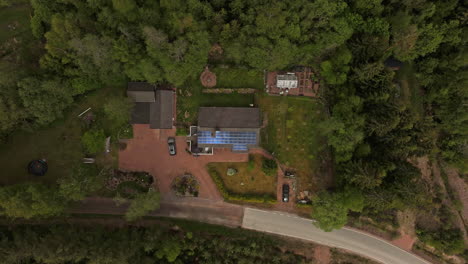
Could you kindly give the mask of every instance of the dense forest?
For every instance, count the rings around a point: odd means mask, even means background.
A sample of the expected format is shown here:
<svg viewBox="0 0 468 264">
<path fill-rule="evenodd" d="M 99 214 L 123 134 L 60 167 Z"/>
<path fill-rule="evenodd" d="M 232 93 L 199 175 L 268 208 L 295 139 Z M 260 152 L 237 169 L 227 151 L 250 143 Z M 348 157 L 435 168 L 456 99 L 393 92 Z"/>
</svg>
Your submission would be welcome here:
<svg viewBox="0 0 468 264">
<path fill-rule="evenodd" d="M 178 227 L 173 228 L 164 225 L 150 228 L 131 226 L 123 228 L 107 228 L 96 226 L 85 226 L 59 225 L 47 227 L 43 226 L 17 226 L 13 229 L 0 228 L 0 257 L 4 264 L 14 264 L 21 263 L 28 264 L 41 263 L 45 264 L 74 263 L 88 264 L 99 263 L 119 264 L 132 263 L 144 264 L 159 263 L 286 263 L 308 263 L 306 258 L 291 251 L 282 252 L 279 241 L 267 236 L 251 233 L 235 234 L 230 230 L 221 228 L 217 231 L 207 227 L 203 228 L 198 227 L 194 231 L 182 230 Z M 230 238 L 225 236 L 224 232 L 231 232 Z"/>
<path fill-rule="evenodd" d="M 4 141 L 13 131 L 46 126 L 61 117 L 74 100 L 90 91 L 128 80 L 169 83 L 183 89 L 186 80 L 197 77 L 209 60 L 208 54 L 213 44 L 219 44 L 224 51 L 221 63 L 258 70 L 282 70 L 298 65 L 312 66 L 324 82 L 327 91 L 323 99 L 331 117 L 320 125 L 332 151 L 337 181 L 333 191 L 320 193 L 314 201 L 316 207 L 314 215 L 324 229 L 328 230 L 345 225 L 348 210 L 374 215 L 407 208 L 429 209 L 433 202 L 418 170 L 408 158 L 428 155 L 467 172 L 468 111 L 467 52 L 467 7 L 462 1 L 452 0 L 401 0 L 358 0 L 354 1 L 308 0 L 275 1 L 265 0 L 206 1 L 146 0 L 89 0 L 85 1 L 63 0 L 30 0 L 34 9 L 30 25 L 37 41 L 44 44 L 34 67 L 21 67 L 29 58 L 18 58 L 14 61 L 2 62 L 0 76 L 0 134 Z M 390 69 L 383 63 L 389 58 L 401 60 L 419 86 L 415 89 L 420 93 L 412 96 L 420 101 L 405 100 L 406 88 L 394 82 L 404 74 Z"/>
</svg>

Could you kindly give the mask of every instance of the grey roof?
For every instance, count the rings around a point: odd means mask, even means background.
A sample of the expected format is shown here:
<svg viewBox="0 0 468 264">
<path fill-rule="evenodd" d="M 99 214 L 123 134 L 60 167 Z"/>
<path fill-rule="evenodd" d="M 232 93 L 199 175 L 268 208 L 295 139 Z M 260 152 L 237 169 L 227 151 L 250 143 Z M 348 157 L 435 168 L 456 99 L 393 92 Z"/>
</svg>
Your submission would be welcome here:
<svg viewBox="0 0 468 264">
<path fill-rule="evenodd" d="M 174 104 L 174 97 L 173 99 L 174 92 L 171 90 L 156 90 L 156 102 L 151 104 L 150 109 L 150 128 L 157 129 L 168 129 L 172 128 L 173 123 L 173 119 L 174 113 L 173 114 Z"/>
<path fill-rule="evenodd" d="M 127 87 L 127 91 L 154 91 L 156 87 L 153 85 L 149 83 L 145 82 L 128 82 Z"/>
<path fill-rule="evenodd" d="M 155 96 L 155 88 L 156 87 L 151 84 L 143 82 L 129 82 L 128 84 L 127 91 L 127 95 L 128 97 L 133 99 L 135 101 L 133 102 L 141 103 L 145 102 L 147 103 L 156 101 Z"/>
<path fill-rule="evenodd" d="M 131 116 L 131 119 L 130 123 L 133 124 L 149 124 L 150 120 L 150 105 L 153 103 L 135 103 Z"/>
<path fill-rule="evenodd" d="M 202 107 L 199 109 L 198 120 L 198 126 L 202 128 L 215 128 L 219 129 L 226 128 L 261 128 L 261 117 L 259 108 L 233 107 Z"/>
<path fill-rule="evenodd" d="M 142 82 L 130 82 L 128 84 L 127 95 L 135 101 L 135 105 L 132 112 L 131 119 L 131 124 L 150 124 L 150 128 L 157 129 L 172 129 L 174 112 L 174 92 L 171 90 L 156 90 L 156 87 L 150 84 Z"/>
</svg>

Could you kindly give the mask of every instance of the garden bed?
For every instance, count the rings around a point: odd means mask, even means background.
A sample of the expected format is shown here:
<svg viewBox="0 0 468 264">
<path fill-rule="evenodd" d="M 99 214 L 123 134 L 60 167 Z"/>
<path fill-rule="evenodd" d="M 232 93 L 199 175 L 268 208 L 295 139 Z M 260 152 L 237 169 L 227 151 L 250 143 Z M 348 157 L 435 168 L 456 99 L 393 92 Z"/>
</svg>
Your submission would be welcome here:
<svg viewBox="0 0 468 264">
<path fill-rule="evenodd" d="M 153 177 L 149 174 L 145 172 L 125 172 L 115 170 L 113 176 L 108 179 L 107 185 L 107 189 L 114 192 L 122 197 L 131 199 L 135 197 L 136 194 L 149 192 L 148 191 L 153 182 Z"/>
<path fill-rule="evenodd" d="M 251 155 L 249 162 L 243 163 L 232 163 L 228 162 L 224 163 L 212 163 L 208 164 L 208 170 L 212 178 L 223 196 L 227 200 L 233 200 L 251 202 L 272 203 L 276 202 L 277 179 L 276 174 L 271 175 L 265 174 L 262 168 L 263 155 Z M 228 173 L 228 169 L 234 170 L 236 173 Z"/>
<path fill-rule="evenodd" d="M 192 175 L 188 174 L 184 174 L 184 175 L 177 176 L 174 180 L 172 184 L 172 190 L 179 196 L 187 196 L 198 197 L 199 189 L 199 184 L 196 178 Z"/>
</svg>

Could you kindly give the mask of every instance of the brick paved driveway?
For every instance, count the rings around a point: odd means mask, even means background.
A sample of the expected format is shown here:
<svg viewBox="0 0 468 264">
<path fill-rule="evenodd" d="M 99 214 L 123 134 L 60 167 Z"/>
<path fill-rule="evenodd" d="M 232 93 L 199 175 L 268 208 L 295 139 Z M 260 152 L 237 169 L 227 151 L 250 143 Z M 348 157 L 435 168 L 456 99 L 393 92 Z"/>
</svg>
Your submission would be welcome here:
<svg viewBox="0 0 468 264">
<path fill-rule="evenodd" d="M 119 152 L 119 168 L 123 170 L 136 171 L 145 171 L 151 173 L 158 183 L 161 192 L 163 196 L 169 198 L 173 195 L 170 189 L 171 184 L 174 178 L 187 172 L 193 175 L 198 179 L 200 186 L 199 197 L 214 200 L 222 200 L 222 198 L 206 169 L 207 162 L 248 162 L 248 154 L 244 153 L 233 153 L 227 149 L 216 149 L 213 156 L 203 156 L 195 157 L 185 151 L 187 147 L 186 136 L 176 137 L 177 156 L 170 156 L 168 151 L 167 138 L 171 136 L 175 136 L 175 129 L 167 130 L 150 129 L 148 125 L 133 125 L 134 138 L 128 141 L 126 149 Z"/>
</svg>

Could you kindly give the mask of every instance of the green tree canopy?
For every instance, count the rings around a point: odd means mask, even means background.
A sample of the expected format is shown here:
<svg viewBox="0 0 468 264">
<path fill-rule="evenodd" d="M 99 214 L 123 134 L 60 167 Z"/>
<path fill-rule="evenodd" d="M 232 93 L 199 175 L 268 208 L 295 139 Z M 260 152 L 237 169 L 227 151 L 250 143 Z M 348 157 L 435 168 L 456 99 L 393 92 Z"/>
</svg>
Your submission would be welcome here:
<svg viewBox="0 0 468 264">
<path fill-rule="evenodd" d="M 99 152 L 104 152 L 105 144 L 105 140 L 106 138 L 103 130 L 101 129 L 92 129 L 86 132 L 85 132 L 81 139 L 83 145 L 86 151 L 90 154 L 95 154 Z"/>
<path fill-rule="evenodd" d="M 60 194 L 66 199 L 74 201 L 82 200 L 89 194 L 100 189 L 103 185 L 103 176 L 100 177 L 100 172 L 95 164 L 80 164 L 75 166 L 71 172 L 64 177 L 59 179 L 59 190 Z"/>
<path fill-rule="evenodd" d="M 139 194 L 132 200 L 128 209 L 124 217 L 129 221 L 133 221 L 144 216 L 148 213 L 159 208 L 160 204 L 160 193 L 150 188 L 150 190 L 146 193 Z"/>
<path fill-rule="evenodd" d="M 134 104 L 129 98 L 121 97 L 111 97 L 104 105 L 104 111 L 108 118 L 117 126 L 121 126 L 129 122 L 132 108 Z"/>
<path fill-rule="evenodd" d="M 0 214 L 10 217 L 19 218 L 24 218 L 29 219 L 35 217 L 50 217 L 59 215 L 63 213 L 66 207 L 66 201 L 60 198 L 57 194 L 58 193 L 56 188 L 51 187 L 38 183 L 32 184 L 19 184 L 3 187 L 0 188 Z"/>
</svg>

